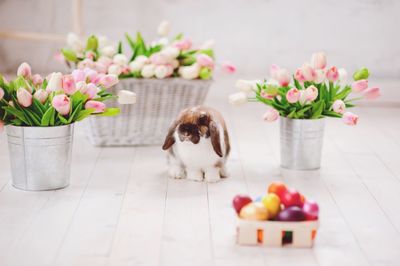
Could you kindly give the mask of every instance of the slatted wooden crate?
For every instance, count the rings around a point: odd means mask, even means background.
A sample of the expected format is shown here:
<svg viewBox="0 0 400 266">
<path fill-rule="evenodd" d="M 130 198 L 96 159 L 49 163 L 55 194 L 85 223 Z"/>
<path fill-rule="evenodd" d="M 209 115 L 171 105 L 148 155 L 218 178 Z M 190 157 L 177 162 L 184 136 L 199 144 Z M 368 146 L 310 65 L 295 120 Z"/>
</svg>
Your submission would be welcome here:
<svg viewBox="0 0 400 266">
<path fill-rule="evenodd" d="M 241 245 L 260 245 L 274 247 L 289 246 L 299 248 L 312 248 L 319 224 L 318 221 L 289 222 L 269 221 L 251 221 L 238 218 L 237 227 L 237 243 Z"/>
</svg>

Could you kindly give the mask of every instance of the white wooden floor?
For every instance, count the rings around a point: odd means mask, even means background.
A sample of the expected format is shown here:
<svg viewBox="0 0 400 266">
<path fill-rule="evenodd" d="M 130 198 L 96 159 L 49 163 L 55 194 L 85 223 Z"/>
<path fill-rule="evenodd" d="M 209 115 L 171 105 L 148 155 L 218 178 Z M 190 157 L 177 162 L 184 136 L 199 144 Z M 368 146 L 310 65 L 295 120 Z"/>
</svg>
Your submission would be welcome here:
<svg viewBox="0 0 400 266">
<path fill-rule="evenodd" d="M 160 147 L 112 148 L 95 148 L 86 142 L 82 128 L 77 128 L 74 148 L 71 185 L 66 189 L 49 192 L 25 192 L 13 188 L 10 183 L 9 161 L 5 135 L 0 136 L 0 265 L 69 265 L 174 265 L 213 265 L 218 266 L 251 265 L 308 265 L 400 265 L 400 107 L 361 107 L 354 111 L 361 116 L 358 127 L 347 127 L 337 120 L 329 120 L 327 124 L 323 155 L 322 170 L 315 172 L 282 172 L 279 167 L 279 123 L 269 124 L 260 122 L 264 107 L 260 105 L 248 105 L 238 108 L 229 106 L 226 99 L 227 95 L 234 91 L 232 80 L 224 79 L 214 85 L 206 104 L 219 108 L 225 116 L 230 130 L 233 150 L 229 165 L 231 177 L 215 184 L 209 184 L 169 179 L 166 175 L 166 160 Z M 255 196 L 265 193 L 268 183 L 276 180 L 281 180 L 303 192 L 307 197 L 316 199 L 320 203 L 321 213 L 320 217 L 321 227 L 313 249 L 302 249 L 243 247 L 235 245 L 235 215 L 231 207 L 231 200 L 235 194 L 246 193 Z"/>
</svg>

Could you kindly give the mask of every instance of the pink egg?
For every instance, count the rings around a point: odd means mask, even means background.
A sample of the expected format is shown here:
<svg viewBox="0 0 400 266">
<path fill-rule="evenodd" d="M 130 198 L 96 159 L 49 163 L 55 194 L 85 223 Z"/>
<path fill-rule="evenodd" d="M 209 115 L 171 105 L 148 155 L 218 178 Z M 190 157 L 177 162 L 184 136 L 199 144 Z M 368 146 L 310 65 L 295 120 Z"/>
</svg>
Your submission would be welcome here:
<svg viewBox="0 0 400 266">
<path fill-rule="evenodd" d="M 314 201 L 306 200 L 303 206 L 303 210 L 306 215 L 306 219 L 309 220 L 317 220 L 318 218 L 319 212 L 319 208 L 318 204 Z"/>
</svg>

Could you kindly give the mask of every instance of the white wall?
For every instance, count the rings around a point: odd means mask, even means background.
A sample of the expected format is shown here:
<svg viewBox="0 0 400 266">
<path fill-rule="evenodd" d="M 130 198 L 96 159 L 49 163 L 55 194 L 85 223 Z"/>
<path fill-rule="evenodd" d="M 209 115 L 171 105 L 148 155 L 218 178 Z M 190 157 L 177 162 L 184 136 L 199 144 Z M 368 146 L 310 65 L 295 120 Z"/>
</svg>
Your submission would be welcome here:
<svg viewBox="0 0 400 266">
<path fill-rule="evenodd" d="M 330 63 L 345 67 L 351 70 L 361 66 L 368 66 L 377 77 L 387 77 L 396 78 L 400 76 L 400 39 L 398 27 L 400 26 L 400 1 L 392 0 L 292 0 L 163 0 L 83 0 L 84 26 L 86 33 L 96 33 L 108 35 L 114 39 L 122 38 L 124 32 L 134 33 L 139 28 L 147 38 L 155 36 L 155 30 L 159 21 L 165 18 L 171 21 L 175 33 L 182 32 L 197 41 L 213 38 L 217 41 L 216 50 L 218 58 L 222 60 L 228 59 L 236 64 L 241 72 L 248 73 L 267 72 L 268 66 L 275 62 L 292 70 L 306 60 L 313 51 L 323 50 L 327 52 Z M 70 20 L 71 2 L 60 0 L 0 0 L 0 29 L 27 30 L 45 32 L 65 33 L 71 30 L 72 24 Z M 37 71 L 48 71 L 57 65 L 51 59 L 57 48 L 57 44 L 0 40 L 0 72 L 13 71 L 22 60 L 30 61 Z"/>
</svg>

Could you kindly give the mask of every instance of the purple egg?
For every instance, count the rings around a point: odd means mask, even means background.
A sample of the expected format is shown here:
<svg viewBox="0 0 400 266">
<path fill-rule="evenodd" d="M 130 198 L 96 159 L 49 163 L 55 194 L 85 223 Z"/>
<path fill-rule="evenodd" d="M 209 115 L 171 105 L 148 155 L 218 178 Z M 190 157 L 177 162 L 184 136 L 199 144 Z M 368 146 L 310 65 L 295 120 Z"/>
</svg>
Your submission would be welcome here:
<svg viewBox="0 0 400 266">
<path fill-rule="evenodd" d="M 280 212 L 279 213 L 276 218 L 276 220 L 281 221 L 302 221 L 306 220 L 306 216 L 302 209 L 296 206 L 294 206 L 286 208 Z"/>
</svg>

